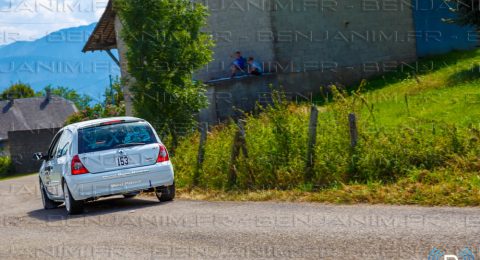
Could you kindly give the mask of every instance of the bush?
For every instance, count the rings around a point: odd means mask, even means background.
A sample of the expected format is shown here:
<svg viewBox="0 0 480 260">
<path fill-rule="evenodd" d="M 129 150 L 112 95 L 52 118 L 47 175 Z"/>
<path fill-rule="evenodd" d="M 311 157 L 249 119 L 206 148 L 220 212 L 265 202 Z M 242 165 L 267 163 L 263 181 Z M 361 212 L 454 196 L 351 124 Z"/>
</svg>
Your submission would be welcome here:
<svg viewBox="0 0 480 260">
<path fill-rule="evenodd" d="M 14 167 L 10 157 L 0 157 L 0 176 L 7 176 L 14 173 Z"/>
<path fill-rule="evenodd" d="M 239 187 L 244 188 L 251 186 L 264 189 L 271 188 L 287 189 L 300 184 L 304 177 L 303 172 L 305 168 L 305 161 L 307 149 L 308 117 L 309 106 L 296 106 L 288 103 L 282 98 L 274 93 L 274 103 L 263 110 L 262 114 L 257 117 L 250 115 L 246 118 L 246 141 L 249 158 L 241 157 L 239 163 L 240 169 L 244 171 L 239 177 Z M 251 185 L 250 175 L 253 175 L 254 183 Z"/>
<path fill-rule="evenodd" d="M 260 108 L 261 112 L 258 116 L 246 115 L 244 120 L 248 158 L 241 154 L 234 166 L 238 174 L 236 188 L 243 190 L 254 189 L 284 189 L 327 188 L 346 183 L 391 183 L 417 172 L 454 171 L 477 171 L 480 167 L 480 131 L 472 127 L 459 129 L 454 125 L 442 123 L 419 123 L 414 126 L 400 125 L 396 127 L 387 127 L 375 121 L 375 115 L 372 110 L 369 118 L 362 117 L 358 110 L 370 106 L 363 101 L 358 105 L 358 100 L 364 100 L 360 94 L 356 93 L 353 98 L 345 98 L 343 94 L 337 91 L 334 98 L 335 102 L 326 106 L 319 114 L 314 162 L 314 175 L 311 183 L 304 183 L 308 137 L 309 106 L 289 103 L 280 95 L 274 92 L 273 97 L 274 102 L 265 108 Z M 205 188 L 224 189 L 228 187 L 228 175 L 231 165 L 232 146 L 237 126 L 233 122 L 215 127 L 208 135 L 206 146 L 205 162 L 200 170 L 200 186 Z M 198 134 L 194 134 L 180 143 L 174 161 L 180 186 L 191 186 L 192 176 L 197 169 L 196 164 L 199 140 Z M 353 112 L 359 115 L 357 119 L 359 138 L 357 147 L 351 148 L 348 115 Z"/>
<path fill-rule="evenodd" d="M 199 185 L 205 188 L 215 188 L 220 189 L 226 187 L 230 161 L 231 148 L 235 131 L 235 126 L 231 124 L 214 127 L 208 134 L 205 150 L 205 157 L 203 167 L 199 169 L 200 173 Z M 175 150 L 175 155 L 172 160 L 175 166 L 176 180 L 179 186 L 188 186 L 192 184 L 194 174 L 197 169 L 196 165 L 199 147 L 199 134 L 195 134 L 183 139 Z"/>
</svg>

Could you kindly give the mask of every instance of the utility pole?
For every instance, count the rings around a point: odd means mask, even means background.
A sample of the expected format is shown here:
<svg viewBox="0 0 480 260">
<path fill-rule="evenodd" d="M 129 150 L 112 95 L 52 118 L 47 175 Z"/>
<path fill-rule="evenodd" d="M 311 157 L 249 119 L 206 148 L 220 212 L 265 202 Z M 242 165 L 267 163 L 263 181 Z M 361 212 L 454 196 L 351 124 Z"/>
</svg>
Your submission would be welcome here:
<svg viewBox="0 0 480 260">
<path fill-rule="evenodd" d="M 110 73 L 109 77 L 110 83 L 110 89 L 111 101 L 111 105 L 114 105 L 115 103 L 115 98 L 114 94 L 113 87 L 112 75 Z"/>
</svg>

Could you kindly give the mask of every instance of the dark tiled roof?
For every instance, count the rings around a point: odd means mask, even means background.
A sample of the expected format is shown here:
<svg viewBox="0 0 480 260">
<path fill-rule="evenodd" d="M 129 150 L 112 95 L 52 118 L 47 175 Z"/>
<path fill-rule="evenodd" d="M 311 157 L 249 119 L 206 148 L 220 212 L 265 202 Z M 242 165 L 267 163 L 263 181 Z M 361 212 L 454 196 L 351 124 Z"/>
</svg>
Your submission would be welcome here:
<svg viewBox="0 0 480 260">
<path fill-rule="evenodd" d="M 14 100 L 12 104 L 9 100 L 4 101 L 0 101 L 0 140 L 8 138 L 8 131 L 27 130 L 46 129 L 62 127 L 67 118 L 72 114 L 78 110 L 72 102 L 60 97 L 55 96 L 51 96 L 49 100 L 44 97 L 39 97 Z"/>
<path fill-rule="evenodd" d="M 115 27 L 115 16 L 116 14 L 113 8 L 112 0 L 110 0 L 107 5 L 106 9 L 87 42 L 82 51 L 84 52 L 91 51 L 104 50 L 108 50 L 117 48 L 116 36 Z"/>
</svg>

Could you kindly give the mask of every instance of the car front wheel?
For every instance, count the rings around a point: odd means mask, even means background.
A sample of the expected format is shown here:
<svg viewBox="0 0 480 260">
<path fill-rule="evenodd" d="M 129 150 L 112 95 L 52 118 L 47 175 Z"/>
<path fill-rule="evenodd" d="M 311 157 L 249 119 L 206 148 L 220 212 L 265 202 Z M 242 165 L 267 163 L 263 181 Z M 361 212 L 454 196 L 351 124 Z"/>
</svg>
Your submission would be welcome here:
<svg viewBox="0 0 480 260">
<path fill-rule="evenodd" d="M 157 197 L 160 202 L 172 201 L 175 197 L 175 183 L 169 186 L 157 188 L 155 193 Z"/>
<path fill-rule="evenodd" d="M 66 182 L 64 182 L 63 185 L 63 189 L 66 209 L 69 215 L 73 215 L 82 213 L 84 208 L 84 204 L 83 201 L 78 201 L 73 198 Z"/>
</svg>

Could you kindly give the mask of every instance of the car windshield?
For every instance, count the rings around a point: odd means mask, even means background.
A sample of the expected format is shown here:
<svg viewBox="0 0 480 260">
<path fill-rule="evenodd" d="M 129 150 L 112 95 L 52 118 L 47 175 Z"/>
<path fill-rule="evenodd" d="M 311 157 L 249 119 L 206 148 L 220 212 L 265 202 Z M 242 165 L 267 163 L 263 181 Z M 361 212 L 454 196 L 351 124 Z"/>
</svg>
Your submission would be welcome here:
<svg viewBox="0 0 480 260">
<path fill-rule="evenodd" d="M 127 123 L 107 125 L 93 127 L 81 129 L 79 130 L 78 141 L 78 146 L 79 154 L 88 153 L 112 149 L 132 146 L 149 144 L 158 142 L 150 126 L 144 122 L 134 122 L 132 123 Z"/>
</svg>

